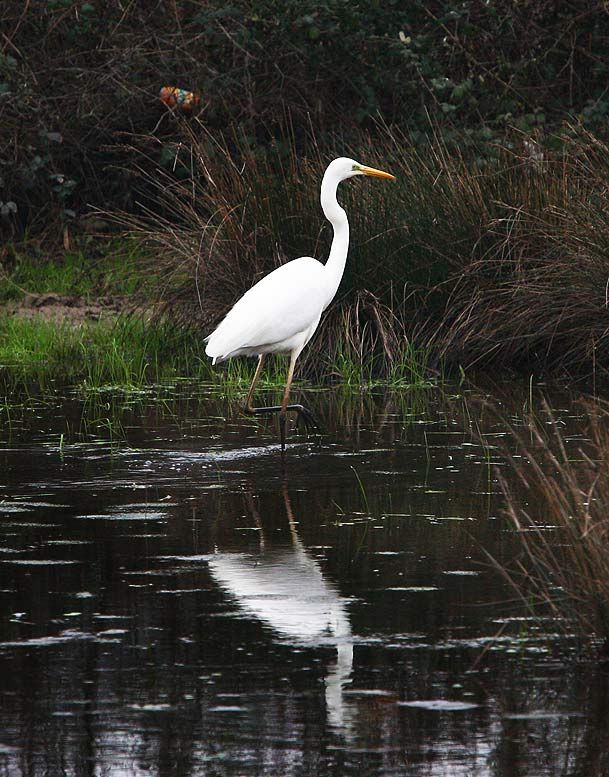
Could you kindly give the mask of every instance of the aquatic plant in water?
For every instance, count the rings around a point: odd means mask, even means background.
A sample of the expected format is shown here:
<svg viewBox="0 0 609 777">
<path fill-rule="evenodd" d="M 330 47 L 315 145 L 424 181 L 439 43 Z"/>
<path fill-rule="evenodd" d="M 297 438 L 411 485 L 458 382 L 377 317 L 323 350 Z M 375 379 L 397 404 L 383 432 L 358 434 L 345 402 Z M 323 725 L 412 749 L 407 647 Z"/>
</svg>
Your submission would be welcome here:
<svg viewBox="0 0 609 777">
<path fill-rule="evenodd" d="M 551 611 L 558 623 L 570 628 L 575 625 L 583 636 L 604 640 L 603 656 L 609 656 L 609 528 L 606 509 L 609 502 L 609 404 L 601 401 L 587 401 L 584 406 L 589 419 L 584 435 L 578 435 L 577 448 L 566 438 L 549 407 L 545 405 L 543 414 L 537 419 L 531 418 L 526 437 L 515 433 L 518 457 L 507 454 L 515 479 L 502 474 L 500 480 L 506 500 L 506 514 L 519 540 L 522 553 L 511 565 L 503 569 L 504 574 L 527 605 L 535 611 Z"/>
</svg>

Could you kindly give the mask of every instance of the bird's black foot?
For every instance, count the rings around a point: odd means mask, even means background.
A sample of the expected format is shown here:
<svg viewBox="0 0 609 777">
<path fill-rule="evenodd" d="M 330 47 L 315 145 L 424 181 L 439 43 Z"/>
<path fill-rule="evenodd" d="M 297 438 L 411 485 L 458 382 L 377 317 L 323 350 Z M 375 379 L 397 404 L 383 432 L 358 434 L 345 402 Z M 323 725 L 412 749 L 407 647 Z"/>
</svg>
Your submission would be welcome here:
<svg viewBox="0 0 609 777">
<path fill-rule="evenodd" d="M 250 415 L 270 415 L 275 413 L 279 413 L 279 419 L 281 442 L 282 453 L 285 452 L 287 416 L 287 411 L 295 411 L 297 415 L 296 424 L 297 429 L 301 421 L 304 425 L 307 431 L 312 430 L 320 431 L 319 425 L 311 410 L 300 404 L 287 405 L 285 414 L 282 411 L 282 406 L 251 407 L 247 404 L 243 410 Z"/>
<path fill-rule="evenodd" d="M 287 408 L 297 411 L 296 429 L 302 421 L 307 431 L 311 430 L 320 431 L 320 426 L 315 416 L 309 409 L 302 405 L 292 405 Z"/>
</svg>

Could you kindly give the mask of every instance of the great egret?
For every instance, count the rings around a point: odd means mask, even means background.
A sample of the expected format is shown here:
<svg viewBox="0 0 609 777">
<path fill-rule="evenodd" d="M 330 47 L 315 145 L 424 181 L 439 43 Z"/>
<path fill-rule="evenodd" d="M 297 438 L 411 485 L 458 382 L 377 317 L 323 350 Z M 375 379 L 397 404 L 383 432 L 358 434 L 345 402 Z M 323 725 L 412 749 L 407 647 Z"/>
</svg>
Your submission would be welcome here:
<svg viewBox="0 0 609 777">
<path fill-rule="evenodd" d="M 282 265 L 260 280 L 238 300 L 216 329 L 207 339 L 206 354 L 213 358 L 213 364 L 237 356 L 258 356 L 258 364 L 246 398 L 245 411 L 250 414 L 262 414 L 279 413 L 282 452 L 285 450 L 286 411 L 295 411 L 307 426 L 315 424 L 312 414 L 301 404 L 288 404 L 294 369 L 297 358 L 316 330 L 323 312 L 334 298 L 344 272 L 349 242 L 349 227 L 347 215 L 336 199 L 337 184 L 358 174 L 396 180 L 394 175 L 360 164 L 352 159 L 341 157 L 332 161 L 326 169 L 321 186 L 321 205 L 325 216 L 332 225 L 334 234 L 328 261 L 324 264 L 311 257 L 301 257 Z M 290 360 L 283 400 L 280 406 L 266 407 L 252 407 L 254 391 L 262 369 L 265 355 L 271 353 L 290 353 Z"/>
</svg>

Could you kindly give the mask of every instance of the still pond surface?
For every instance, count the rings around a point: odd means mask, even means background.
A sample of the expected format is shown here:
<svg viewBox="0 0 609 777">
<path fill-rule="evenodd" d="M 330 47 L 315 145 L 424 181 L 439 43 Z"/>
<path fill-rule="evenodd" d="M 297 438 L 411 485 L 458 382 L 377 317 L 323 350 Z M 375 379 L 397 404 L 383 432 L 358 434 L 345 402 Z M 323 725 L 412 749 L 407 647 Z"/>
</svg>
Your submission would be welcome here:
<svg viewBox="0 0 609 777">
<path fill-rule="evenodd" d="M 501 516 L 497 446 L 506 440 L 505 425 L 486 409 L 479 393 L 308 394 L 327 431 L 320 444 L 293 432 L 284 469 L 273 421 L 255 422 L 238 414 L 236 397 L 186 389 L 131 400 L 108 394 L 89 404 L 70 397 L 7 412 L 2 417 L 0 464 L 0 775 L 217 776 L 409 775 L 438 777 L 508 775 L 597 775 L 609 773 L 608 676 L 591 664 L 576 660 L 574 642 L 529 619 L 485 554 L 506 563 L 518 552 L 518 540 Z M 582 410 L 567 396 L 554 397 L 555 414 L 575 445 L 583 426 Z M 505 416 L 518 425 L 529 396 L 513 389 L 498 398 Z"/>
</svg>

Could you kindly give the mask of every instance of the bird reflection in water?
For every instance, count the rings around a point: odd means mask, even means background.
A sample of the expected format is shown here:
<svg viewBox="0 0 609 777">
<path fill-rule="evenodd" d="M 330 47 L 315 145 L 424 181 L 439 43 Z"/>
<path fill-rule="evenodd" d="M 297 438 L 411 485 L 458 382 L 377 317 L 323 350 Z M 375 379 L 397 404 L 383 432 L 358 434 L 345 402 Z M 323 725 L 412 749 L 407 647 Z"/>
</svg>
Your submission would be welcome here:
<svg viewBox="0 0 609 777">
<path fill-rule="evenodd" d="M 344 686 L 349 683 L 353 664 L 353 639 L 347 609 L 347 602 L 324 576 L 318 562 L 308 554 L 299 537 L 287 489 L 284 482 L 283 497 L 290 534 L 290 543 L 270 543 L 265 536 L 261 519 L 250 493 L 248 501 L 252 515 L 260 532 L 259 551 L 254 554 L 218 553 L 209 562 L 210 573 L 219 586 L 232 598 L 241 610 L 270 627 L 275 635 L 284 643 L 300 647 L 333 646 L 336 651 L 336 660 L 329 668 L 325 680 L 325 697 L 329 724 L 347 734 L 348 725 L 343 696 Z"/>
</svg>

